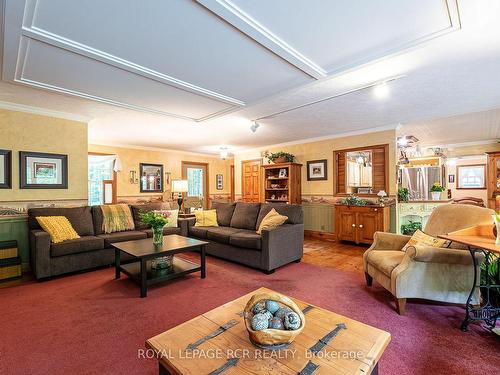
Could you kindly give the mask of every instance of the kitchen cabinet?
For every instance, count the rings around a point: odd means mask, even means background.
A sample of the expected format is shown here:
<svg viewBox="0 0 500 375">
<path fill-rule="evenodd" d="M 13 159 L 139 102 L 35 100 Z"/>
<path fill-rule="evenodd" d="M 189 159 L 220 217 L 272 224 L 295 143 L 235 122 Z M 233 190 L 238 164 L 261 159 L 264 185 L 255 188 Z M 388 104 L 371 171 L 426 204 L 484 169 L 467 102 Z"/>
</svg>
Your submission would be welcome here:
<svg viewBox="0 0 500 375">
<path fill-rule="evenodd" d="M 335 206 L 335 236 L 338 241 L 350 241 L 359 244 L 372 244 L 375 231 L 381 231 L 388 232 L 390 229 L 390 206 L 351 206 L 339 204 Z"/>
</svg>

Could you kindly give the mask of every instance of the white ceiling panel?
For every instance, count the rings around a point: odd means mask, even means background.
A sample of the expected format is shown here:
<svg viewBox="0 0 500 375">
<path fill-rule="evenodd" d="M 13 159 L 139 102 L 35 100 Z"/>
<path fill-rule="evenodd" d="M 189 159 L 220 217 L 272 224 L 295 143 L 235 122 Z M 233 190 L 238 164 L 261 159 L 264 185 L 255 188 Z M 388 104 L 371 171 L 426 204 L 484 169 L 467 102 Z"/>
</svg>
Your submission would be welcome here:
<svg viewBox="0 0 500 375">
<path fill-rule="evenodd" d="M 312 80 L 309 76 L 283 60 L 211 13 L 202 6 L 192 1 L 180 0 L 150 0 L 146 1 L 128 0 L 94 0 L 78 1 L 56 0 L 38 0 L 25 21 L 25 27 L 54 39 L 61 43 L 66 43 L 87 50 L 103 52 L 111 59 L 118 58 L 137 65 L 228 97 L 245 102 L 250 102 Z"/>
<path fill-rule="evenodd" d="M 327 72 L 332 73 L 355 66 L 417 44 L 454 27 L 453 23 L 456 4 L 454 0 L 448 1 L 454 9 L 449 9 L 447 0 L 337 0 L 333 1 L 317 0 L 203 0 L 206 5 L 215 9 L 215 2 L 224 4 L 236 14 L 243 14 L 309 60 L 320 66 Z"/>
<path fill-rule="evenodd" d="M 51 89 L 115 104 L 130 108 L 193 118 L 200 118 L 232 107 L 228 104 L 198 95 L 131 73 L 80 55 L 30 39 L 25 39 L 26 43 L 24 62 L 19 65 L 23 67 L 18 80 L 30 84 L 39 85 Z"/>
</svg>

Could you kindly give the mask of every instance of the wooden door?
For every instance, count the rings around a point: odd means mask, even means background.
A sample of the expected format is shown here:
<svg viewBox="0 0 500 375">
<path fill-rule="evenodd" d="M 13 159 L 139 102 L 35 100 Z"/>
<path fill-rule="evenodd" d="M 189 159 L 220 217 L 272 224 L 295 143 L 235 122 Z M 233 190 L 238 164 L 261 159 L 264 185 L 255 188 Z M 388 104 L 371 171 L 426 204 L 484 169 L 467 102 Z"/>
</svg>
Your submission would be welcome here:
<svg viewBox="0 0 500 375">
<path fill-rule="evenodd" d="M 380 225 L 379 223 L 381 216 L 378 212 L 370 211 L 360 213 L 357 214 L 357 236 L 356 243 L 364 243 L 371 244 L 373 241 L 374 233 L 380 229 Z"/>
<path fill-rule="evenodd" d="M 349 210 L 350 209 L 344 210 L 342 206 L 341 211 L 336 215 L 337 239 L 344 241 L 356 241 L 356 232 L 357 234 L 356 225 L 356 213 Z"/>
<path fill-rule="evenodd" d="M 260 159 L 254 160 L 242 161 L 242 198 L 244 202 L 261 202 L 261 170 L 262 160 Z"/>
</svg>

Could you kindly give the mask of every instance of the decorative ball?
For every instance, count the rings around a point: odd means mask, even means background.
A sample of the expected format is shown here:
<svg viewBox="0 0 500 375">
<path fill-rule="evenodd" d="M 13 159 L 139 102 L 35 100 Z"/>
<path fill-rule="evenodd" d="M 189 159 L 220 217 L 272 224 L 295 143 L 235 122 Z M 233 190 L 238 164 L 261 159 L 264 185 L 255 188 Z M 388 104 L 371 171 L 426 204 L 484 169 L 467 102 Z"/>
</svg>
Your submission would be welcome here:
<svg viewBox="0 0 500 375">
<path fill-rule="evenodd" d="M 258 313 L 252 317 L 251 324 L 253 330 L 258 331 L 266 329 L 269 327 L 269 320 L 267 315 L 266 314 Z"/>
<path fill-rule="evenodd" d="M 296 313 L 292 311 L 287 314 L 286 315 L 283 322 L 286 329 L 291 330 L 295 330 L 299 328 L 301 324 L 301 322 L 300 317 Z"/>
<path fill-rule="evenodd" d="M 266 310 L 264 310 L 259 313 L 262 314 L 266 315 L 267 319 L 269 320 L 273 318 L 273 314 L 272 314 L 268 311 Z"/>
<path fill-rule="evenodd" d="M 292 311 L 290 308 L 286 307 L 280 307 L 274 314 L 274 316 L 281 319 L 284 319 L 286 315 Z"/>
<path fill-rule="evenodd" d="M 279 311 L 280 306 L 278 302 L 271 300 L 267 300 L 266 303 L 266 309 L 272 314 L 274 314 L 278 309 Z"/>
<path fill-rule="evenodd" d="M 285 327 L 282 320 L 281 319 L 277 317 L 273 317 L 269 322 L 269 328 L 273 329 L 284 330 L 285 328 Z"/>
<path fill-rule="evenodd" d="M 256 303 L 253 308 L 253 313 L 256 314 L 257 314 L 265 310 L 266 310 L 266 305 L 265 301 L 260 301 Z"/>
</svg>

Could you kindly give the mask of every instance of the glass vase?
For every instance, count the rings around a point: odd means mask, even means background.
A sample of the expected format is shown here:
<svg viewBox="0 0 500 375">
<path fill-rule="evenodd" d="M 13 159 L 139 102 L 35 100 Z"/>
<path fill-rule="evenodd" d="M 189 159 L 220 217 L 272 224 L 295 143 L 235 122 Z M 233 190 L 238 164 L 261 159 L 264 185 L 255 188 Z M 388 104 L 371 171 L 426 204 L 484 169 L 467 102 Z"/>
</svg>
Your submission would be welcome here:
<svg viewBox="0 0 500 375">
<path fill-rule="evenodd" d="M 154 227 L 153 229 L 152 227 L 153 233 L 153 244 L 156 245 L 162 245 L 163 243 L 163 227 Z"/>
</svg>

